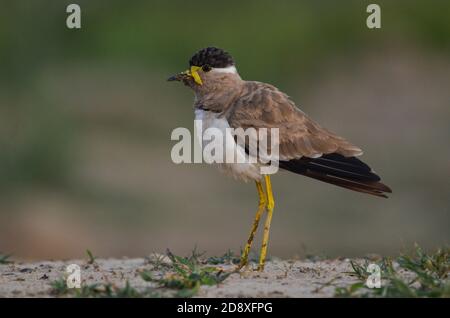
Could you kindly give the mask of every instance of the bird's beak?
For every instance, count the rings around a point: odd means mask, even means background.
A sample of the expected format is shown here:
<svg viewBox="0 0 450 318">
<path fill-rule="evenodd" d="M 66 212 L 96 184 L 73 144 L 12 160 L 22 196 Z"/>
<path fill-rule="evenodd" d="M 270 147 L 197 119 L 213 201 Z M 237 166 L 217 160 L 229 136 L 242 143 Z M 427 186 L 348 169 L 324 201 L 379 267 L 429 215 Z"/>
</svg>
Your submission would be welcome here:
<svg viewBox="0 0 450 318">
<path fill-rule="evenodd" d="M 201 79 L 198 73 L 198 70 L 201 68 L 196 66 L 191 66 L 190 70 L 187 70 L 178 74 L 175 75 L 168 78 L 168 81 L 184 81 L 190 79 L 188 78 L 193 78 L 195 82 L 199 85 L 201 85 L 203 84 Z"/>
<path fill-rule="evenodd" d="M 185 71 L 178 74 L 172 76 L 167 79 L 169 81 L 184 81 L 182 80 L 187 79 L 192 76 L 189 73 L 189 71 Z"/>
</svg>

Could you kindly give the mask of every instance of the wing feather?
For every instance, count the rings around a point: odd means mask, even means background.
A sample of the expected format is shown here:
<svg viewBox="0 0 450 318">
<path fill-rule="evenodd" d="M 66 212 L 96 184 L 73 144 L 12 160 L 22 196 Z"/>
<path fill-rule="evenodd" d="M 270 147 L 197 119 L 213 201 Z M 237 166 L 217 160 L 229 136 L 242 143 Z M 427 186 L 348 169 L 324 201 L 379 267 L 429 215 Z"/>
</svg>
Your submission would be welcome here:
<svg viewBox="0 0 450 318">
<path fill-rule="evenodd" d="M 226 117 L 231 128 L 279 128 L 279 143 L 280 159 L 285 160 L 300 158 L 304 156 L 313 158 L 318 157 L 324 154 L 337 153 L 348 157 L 362 155 L 361 149 L 353 145 L 341 137 L 323 128 L 298 109 L 288 96 L 273 86 L 268 84 L 257 82 L 249 82 L 244 88 L 241 96 L 232 103 L 226 113 Z"/>
</svg>

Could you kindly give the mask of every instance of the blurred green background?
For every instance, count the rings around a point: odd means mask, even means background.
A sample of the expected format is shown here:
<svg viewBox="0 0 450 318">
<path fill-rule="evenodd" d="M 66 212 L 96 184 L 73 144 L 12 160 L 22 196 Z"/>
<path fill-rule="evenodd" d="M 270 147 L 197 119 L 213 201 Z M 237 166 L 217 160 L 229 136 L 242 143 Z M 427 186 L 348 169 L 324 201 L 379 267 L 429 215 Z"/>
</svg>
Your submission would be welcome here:
<svg viewBox="0 0 450 318">
<path fill-rule="evenodd" d="M 364 158 L 395 191 L 389 200 L 383 200 L 348 191 L 282 171 L 273 178 L 276 200 L 269 254 L 285 257 L 324 254 L 331 256 L 352 256 L 370 253 L 393 254 L 415 242 L 430 248 L 448 244 L 450 236 L 450 1 L 374 1 L 381 6 L 382 29 L 370 31 L 366 26 L 366 7 L 371 1 L 129 1 L 0 1 L 0 6 L 0 251 L 22 258 L 63 258 L 82 257 L 87 247 L 99 256 L 141 256 L 168 248 L 179 254 L 186 254 L 196 245 L 210 255 L 223 254 L 228 248 L 238 252 L 246 240 L 257 204 L 254 185 L 236 182 L 223 176 L 212 167 L 204 165 L 176 165 L 171 162 L 171 131 L 178 126 L 193 129 L 192 93 L 181 85 L 165 82 L 168 75 L 186 69 L 189 57 L 200 48 L 213 45 L 224 48 L 233 54 L 242 78 L 270 82 L 288 93 L 306 113 L 327 128 L 349 139 L 365 151 Z M 82 10 L 82 30 L 66 29 L 66 5 L 77 2 Z"/>
</svg>

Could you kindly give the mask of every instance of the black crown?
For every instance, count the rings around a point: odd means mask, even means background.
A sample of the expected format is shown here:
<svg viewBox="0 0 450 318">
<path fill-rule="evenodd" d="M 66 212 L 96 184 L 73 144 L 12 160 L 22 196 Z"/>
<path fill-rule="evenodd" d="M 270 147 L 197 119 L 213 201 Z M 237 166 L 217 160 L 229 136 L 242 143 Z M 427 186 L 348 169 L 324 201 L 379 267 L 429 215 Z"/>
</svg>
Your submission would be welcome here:
<svg viewBox="0 0 450 318">
<path fill-rule="evenodd" d="M 190 60 L 189 63 L 190 66 L 197 66 L 201 67 L 205 65 L 215 68 L 223 68 L 228 67 L 234 65 L 234 61 L 231 55 L 225 51 L 221 49 L 214 47 L 209 47 L 202 49 L 193 55 Z"/>
</svg>

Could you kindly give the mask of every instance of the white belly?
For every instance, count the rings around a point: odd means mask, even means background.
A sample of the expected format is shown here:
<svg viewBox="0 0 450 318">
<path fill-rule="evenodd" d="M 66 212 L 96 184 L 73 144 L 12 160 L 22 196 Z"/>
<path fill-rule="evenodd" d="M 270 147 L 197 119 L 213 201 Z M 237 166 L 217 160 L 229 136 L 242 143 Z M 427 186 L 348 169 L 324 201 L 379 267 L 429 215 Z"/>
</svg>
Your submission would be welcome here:
<svg viewBox="0 0 450 318">
<path fill-rule="evenodd" d="M 196 109 L 195 112 L 195 120 L 201 120 L 202 125 L 202 129 L 196 129 L 198 140 L 205 148 L 207 144 L 211 142 L 210 140 L 205 140 L 203 133 L 207 128 L 214 128 L 220 130 L 225 139 L 223 140 L 224 156 L 226 152 L 236 153 L 237 158 L 243 159 L 246 155 L 244 149 L 235 143 L 234 139 L 229 130 L 226 129 L 230 127 L 226 119 L 219 117 L 217 113 Z M 237 179 L 246 181 L 253 180 L 261 180 L 262 176 L 260 172 L 260 165 L 257 163 L 251 163 L 247 162 L 243 163 L 239 160 L 234 163 L 229 163 L 225 162 L 225 156 L 223 162 L 225 163 L 215 163 L 218 167 L 220 171 Z"/>
</svg>

